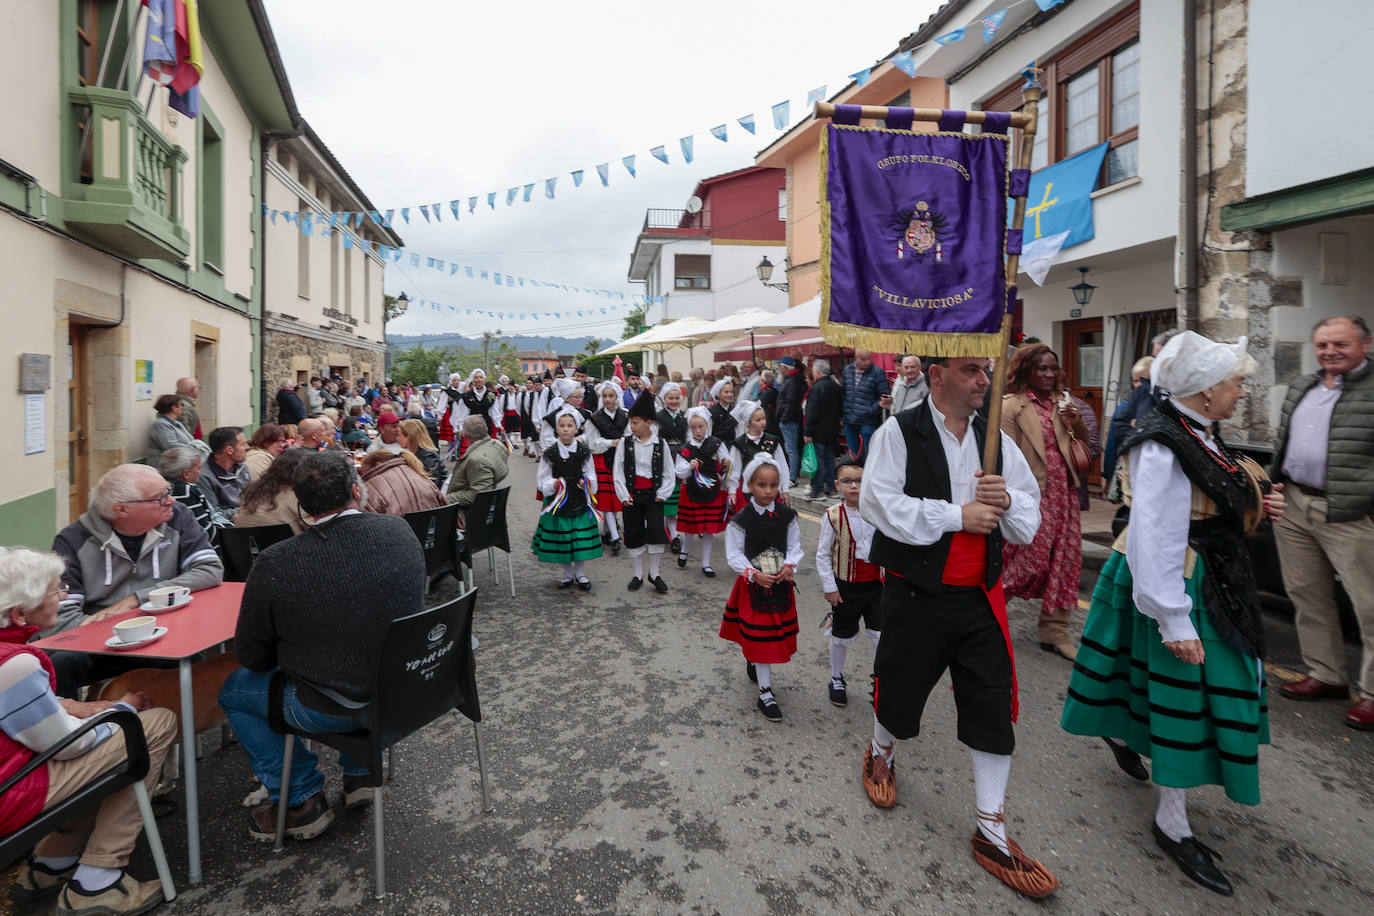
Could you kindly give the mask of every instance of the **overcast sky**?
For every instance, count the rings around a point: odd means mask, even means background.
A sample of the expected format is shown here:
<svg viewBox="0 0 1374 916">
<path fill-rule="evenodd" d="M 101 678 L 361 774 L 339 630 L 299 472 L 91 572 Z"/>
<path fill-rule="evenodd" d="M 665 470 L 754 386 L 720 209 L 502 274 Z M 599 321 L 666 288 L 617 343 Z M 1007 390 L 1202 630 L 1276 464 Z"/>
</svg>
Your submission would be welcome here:
<svg viewBox="0 0 1374 916">
<path fill-rule="evenodd" d="M 841 4 L 808 0 L 768 3 L 715 0 L 658 4 L 535 2 L 462 3 L 440 0 L 265 0 L 300 111 L 372 201 L 381 210 L 441 201 L 445 205 L 443 223 L 428 226 L 415 208 L 408 226 L 395 221 L 409 251 L 524 277 L 627 292 L 643 290 L 625 280 L 631 251 L 648 207 L 681 208 L 701 178 L 751 164 L 755 153 L 775 139 L 770 108 L 790 99 L 792 124 L 801 119 L 807 91 L 825 85 L 832 95 L 857 71 L 885 55 L 926 20 L 940 2 Z M 408 258 L 387 268 L 386 290 L 464 308 L 505 311 L 600 308 L 606 299 L 544 289 L 512 290 L 411 265 Z M 618 337 L 623 320 L 509 321 L 416 309 L 388 326 L 398 334 L 504 331 Z M 478 211 L 453 223 L 446 202 L 480 195 Z M 505 189 L 537 181 L 532 202 L 506 206 Z M 696 160 L 685 165 L 677 141 L 694 133 Z M 602 188 L 593 167 L 610 161 L 610 188 Z M 707 130 L 725 121 L 729 126 L 729 143 L 716 141 Z M 751 137 L 735 119 L 753 113 L 759 133 Z M 635 153 L 638 179 L 631 179 L 619 159 Z M 557 176 L 557 197 L 544 199 L 543 179 Z M 647 151 L 665 144 L 671 164 L 660 164 Z M 574 189 L 570 171 L 585 169 L 583 187 Z M 489 191 L 499 192 L 495 212 L 485 202 Z"/>
</svg>

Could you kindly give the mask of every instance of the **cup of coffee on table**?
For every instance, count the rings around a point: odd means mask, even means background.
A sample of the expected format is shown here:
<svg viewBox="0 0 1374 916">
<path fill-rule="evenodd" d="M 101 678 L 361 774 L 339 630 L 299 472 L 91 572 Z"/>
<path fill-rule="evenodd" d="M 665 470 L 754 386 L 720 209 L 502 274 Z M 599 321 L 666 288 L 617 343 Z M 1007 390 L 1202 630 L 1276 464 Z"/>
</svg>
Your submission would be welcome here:
<svg viewBox="0 0 1374 916">
<path fill-rule="evenodd" d="M 171 607 L 180 602 L 191 593 L 188 587 L 167 587 L 157 588 L 149 591 L 148 603 L 153 607 Z"/>
<path fill-rule="evenodd" d="M 115 624 L 112 629 L 115 636 L 121 643 L 135 643 L 146 639 L 152 635 L 156 627 L 157 621 L 156 617 L 144 615 L 128 619 Z"/>
</svg>

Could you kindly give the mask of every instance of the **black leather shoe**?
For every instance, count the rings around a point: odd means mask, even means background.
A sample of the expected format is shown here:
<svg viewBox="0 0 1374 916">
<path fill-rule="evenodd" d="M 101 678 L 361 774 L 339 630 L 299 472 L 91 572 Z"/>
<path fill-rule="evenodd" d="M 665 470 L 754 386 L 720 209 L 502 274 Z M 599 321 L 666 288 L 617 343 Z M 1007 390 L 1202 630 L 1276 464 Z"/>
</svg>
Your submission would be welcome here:
<svg viewBox="0 0 1374 916">
<path fill-rule="evenodd" d="M 687 564 L 687 556 L 684 554 L 680 554 L 677 559 L 677 564 L 680 569 L 686 568 Z"/>
<path fill-rule="evenodd" d="M 716 574 L 712 567 L 708 566 L 702 567 L 702 571 L 705 576 L 711 578 L 715 578 Z"/>
<path fill-rule="evenodd" d="M 640 589 L 643 583 L 642 579 L 637 576 L 631 579 L 626 588 L 631 591 L 635 591 Z"/>
<path fill-rule="evenodd" d="M 1151 828 L 1157 845 L 1173 859 L 1185 875 L 1206 888 L 1221 895 L 1231 896 L 1233 892 L 1232 884 L 1213 862 L 1214 858 L 1220 860 L 1221 856 L 1191 836 L 1185 837 L 1182 841 L 1174 842 L 1162 832 L 1152 819 Z"/>
<path fill-rule="evenodd" d="M 682 550 L 682 538 L 680 535 L 673 538 L 670 545 L 671 551 L 676 554 L 680 554 Z"/>
<path fill-rule="evenodd" d="M 618 554 L 621 548 L 621 542 L 619 538 L 615 538 L 610 542 L 610 546 L 613 553 L 617 553 Z"/>
<path fill-rule="evenodd" d="M 657 593 L 664 594 L 668 592 L 669 588 L 667 584 L 660 575 L 649 580 Z"/>
<path fill-rule="evenodd" d="M 592 587 L 590 580 L 585 577 L 578 577 L 576 583 L 578 588 L 584 591 L 590 591 Z"/>
<path fill-rule="evenodd" d="M 1119 746 L 1104 736 L 1104 741 L 1113 752 L 1118 767 L 1126 774 L 1137 780 L 1148 781 L 1149 775 L 1140 755 L 1125 746 Z"/>
</svg>

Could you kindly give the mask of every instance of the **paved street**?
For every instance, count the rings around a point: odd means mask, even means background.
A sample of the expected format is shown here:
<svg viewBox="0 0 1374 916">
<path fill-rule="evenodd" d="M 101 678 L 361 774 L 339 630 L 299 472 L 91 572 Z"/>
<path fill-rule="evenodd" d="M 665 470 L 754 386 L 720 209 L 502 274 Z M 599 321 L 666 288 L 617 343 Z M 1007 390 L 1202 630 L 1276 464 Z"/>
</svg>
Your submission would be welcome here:
<svg viewBox="0 0 1374 916">
<path fill-rule="evenodd" d="M 471 724 L 452 718 L 403 743 L 387 810 L 390 897 L 380 907 L 371 900 L 371 814 L 342 815 L 327 836 L 277 854 L 248 838 L 241 800 L 254 786 L 245 756 L 237 745 L 209 753 L 201 766 L 206 882 L 186 889 L 184 824 L 179 814 L 161 822 L 182 896 L 160 913 L 334 914 L 370 910 L 413 913 L 922 913 L 1032 911 L 1037 908 L 984 874 L 968 854 L 974 801 L 968 753 L 954 738 L 953 702 L 942 688 L 931 698 L 925 735 L 898 748 L 899 807 L 884 812 L 869 805 L 859 781 L 860 753 L 872 730 L 865 704 L 871 651 L 864 641 L 850 653 L 850 708 L 837 710 L 826 700 L 827 646 L 817 626 L 824 608 L 810 556 L 818 533 L 814 514 L 802 522 L 808 558 L 800 579 L 802 630 L 798 655 L 774 674 L 784 722 L 770 726 L 757 711 L 738 648 L 715 636 L 730 577 L 719 549 L 716 580 L 668 566 L 669 595 L 625 592 L 629 560 L 607 558 L 590 564 L 593 592 L 557 591 L 553 567 L 533 562 L 526 546 L 536 513 L 532 463 L 517 456 L 512 467 L 517 599 L 492 584 L 479 563 L 478 660 L 496 810 L 481 813 Z M 1350 913 L 1374 911 L 1374 880 L 1369 876 L 1374 738 L 1341 725 L 1342 704 L 1298 705 L 1272 694 L 1273 745 L 1262 756 L 1264 804 L 1252 809 L 1228 802 L 1215 787 L 1192 793 L 1192 822 L 1201 839 L 1221 852 L 1238 894 L 1224 903 L 1182 876 L 1149 839 L 1155 792 L 1118 772 L 1102 744 L 1063 733 L 1058 722 L 1069 665 L 1035 647 L 1033 606 L 1017 601 L 1012 610 L 1023 702 L 1008 807 L 1011 834 L 1060 877 L 1063 887 L 1044 907 L 1061 913 L 1189 913 L 1215 907 L 1251 913 Z M 1275 664 L 1292 668 L 1298 660 L 1288 621 L 1270 619 Z M 338 799 L 340 777 L 330 755 L 330 793 Z M 151 878 L 151 864 L 141 851 L 135 873 Z"/>
</svg>

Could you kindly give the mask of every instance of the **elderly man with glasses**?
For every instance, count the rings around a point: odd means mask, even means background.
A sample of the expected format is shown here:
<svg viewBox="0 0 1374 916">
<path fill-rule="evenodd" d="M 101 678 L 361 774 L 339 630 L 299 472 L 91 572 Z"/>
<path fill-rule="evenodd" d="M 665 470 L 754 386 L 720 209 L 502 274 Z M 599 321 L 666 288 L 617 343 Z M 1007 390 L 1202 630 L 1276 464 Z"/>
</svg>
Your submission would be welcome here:
<svg viewBox="0 0 1374 916">
<path fill-rule="evenodd" d="M 88 511 L 57 534 L 52 548 L 67 566 L 62 578 L 70 593 L 61 601 L 56 622 L 41 633 L 44 637 L 78 626 L 97 622 L 135 608 L 147 600 L 149 589 L 184 586 L 194 592 L 219 585 L 223 578 L 223 565 L 190 509 L 175 500 L 167 480 L 151 467 L 126 463 L 107 472 L 93 488 Z M 56 651 L 51 657 L 57 670 L 59 695 L 71 697 L 75 688 L 107 677 L 105 658 Z"/>
</svg>

